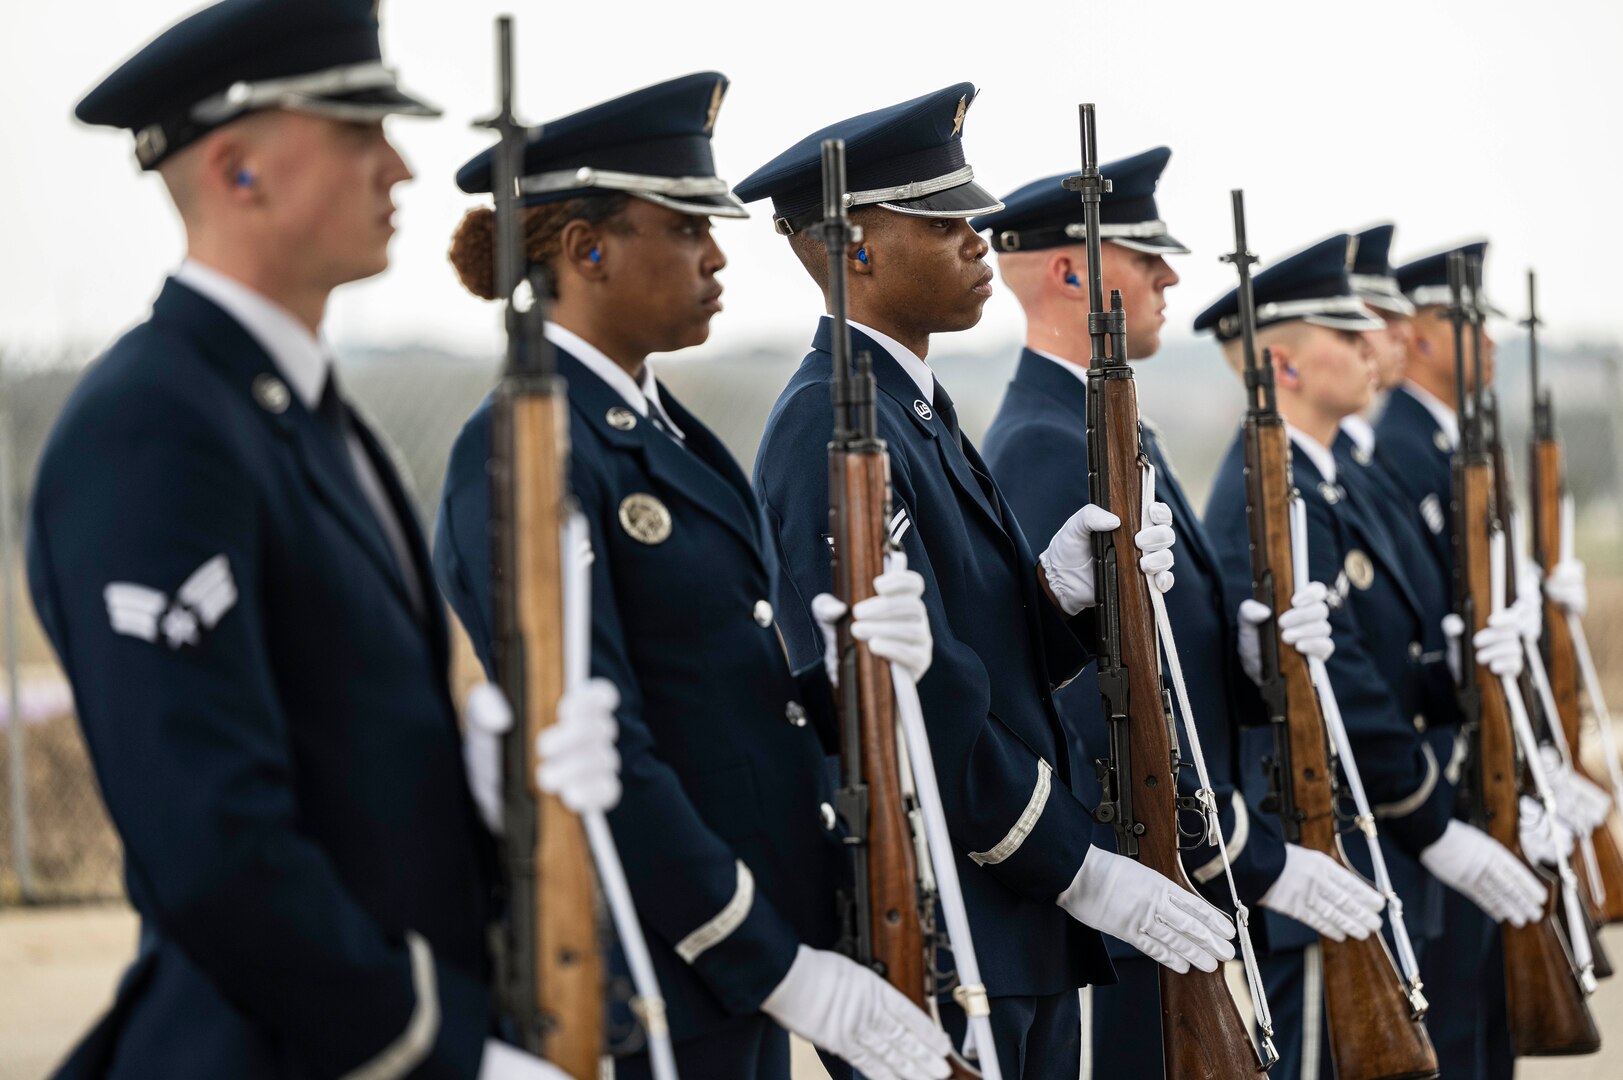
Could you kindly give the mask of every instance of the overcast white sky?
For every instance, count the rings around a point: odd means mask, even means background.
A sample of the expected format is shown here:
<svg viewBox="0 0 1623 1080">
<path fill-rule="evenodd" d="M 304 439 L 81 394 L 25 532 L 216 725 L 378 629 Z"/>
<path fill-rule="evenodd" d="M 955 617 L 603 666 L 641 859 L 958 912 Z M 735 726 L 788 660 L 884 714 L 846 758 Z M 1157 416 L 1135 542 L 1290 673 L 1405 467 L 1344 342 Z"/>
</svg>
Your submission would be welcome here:
<svg viewBox="0 0 1623 1080">
<path fill-rule="evenodd" d="M 326 329 L 338 344 L 429 342 L 471 352 L 495 347 L 496 315 L 462 291 L 443 258 L 450 232 L 470 202 L 452 184 L 454 170 L 489 139 L 468 125 L 494 104 L 491 18 L 504 9 L 518 16 L 519 102 L 526 119 L 540 122 L 668 76 L 716 68 L 733 80 L 715 135 L 719 171 L 735 182 L 782 148 L 824 123 L 967 79 L 983 90 L 966 123 L 966 150 L 981 182 L 998 194 L 1045 173 L 1077 167 L 1076 103 L 1096 101 L 1105 161 L 1165 142 L 1175 153 L 1159 193 L 1164 218 L 1195 254 L 1176 261 L 1185 283 L 1172 293 L 1169 330 L 1183 337 L 1194 314 L 1230 283 L 1228 188 L 1246 188 L 1253 248 L 1268 259 L 1325 235 L 1393 218 L 1400 259 L 1479 233 L 1493 238 L 1489 285 L 1509 310 L 1520 313 L 1523 269 L 1539 269 L 1543 310 L 1551 336 L 1623 338 L 1616 256 L 1623 223 L 1618 109 L 1623 103 L 1623 7 L 1614 0 L 1366 0 L 1352 5 L 1283 0 L 1115 0 L 782 4 L 725 0 L 680 5 L 630 0 L 565 5 L 527 0 L 384 0 L 385 53 L 411 87 L 447 109 L 442 121 L 393 120 L 392 134 L 419 176 L 400 191 L 392 270 L 337 294 Z M 9 4 L 0 55 L 0 345 L 99 344 L 142 317 L 164 273 L 179 261 L 182 237 L 155 177 L 137 173 L 128 134 L 80 127 L 70 117 L 77 98 L 140 44 L 198 5 L 189 0 L 93 0 L 88 4 Z M 731 260 L 712 349 L 809 331 L 818 300 L 763 213 L 746 222 L 719 222 L 717 232 Z M 1018 308 L 1000 291 L 975 334 L 1006 341 L 1018 333 Z"/>
</svg>

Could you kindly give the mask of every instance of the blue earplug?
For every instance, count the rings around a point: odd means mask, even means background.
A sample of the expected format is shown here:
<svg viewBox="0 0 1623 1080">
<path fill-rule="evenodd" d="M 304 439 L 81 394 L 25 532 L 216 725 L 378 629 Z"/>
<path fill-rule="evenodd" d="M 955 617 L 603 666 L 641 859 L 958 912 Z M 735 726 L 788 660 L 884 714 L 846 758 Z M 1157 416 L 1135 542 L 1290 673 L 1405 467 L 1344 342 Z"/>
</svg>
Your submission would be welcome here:
<svg viewBox="0 0 1623 1080">
<path fill-rule="evenodd" d="M 235 178 L 235 182 L 237 186 L 246 188 L 253 186 L 254 178 L 253 174 L 245 168 L 239 170 Z"/>
<path fill-rule="evenodd" d="M 1068 285 L 1075 286 L 1079 286 L 1080 283 L 1078 277 L 1073 273 L 1066 276 L 1065 281 Z"/>
<path fill-rule="evenodd" d="M 600 262 L 600 254 L 597 248 L 595 246 L 589 253 L 589 258 L 595 263 Z"/>
<path fill-rule="evenodd" d="M 859 248 L 856 257 L 858 261 L 864 264 L 867 264 L 868 260 L 866 253 L 865 248 Z"/>
</svg>

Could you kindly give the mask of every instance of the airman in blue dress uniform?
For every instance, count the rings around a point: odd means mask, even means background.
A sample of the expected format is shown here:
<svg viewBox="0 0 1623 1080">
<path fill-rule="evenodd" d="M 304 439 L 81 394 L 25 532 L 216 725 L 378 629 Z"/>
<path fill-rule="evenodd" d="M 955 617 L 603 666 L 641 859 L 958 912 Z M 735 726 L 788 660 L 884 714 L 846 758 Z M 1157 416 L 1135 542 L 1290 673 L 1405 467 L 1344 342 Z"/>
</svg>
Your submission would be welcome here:
<svg viewBox="0 0 1623 1080">
<path fill-rule="evenodd" d="M 703 72 L 651 86 L 543 125 L 527 141 L 520 184 L 529 260 L 545 263 L 555 295 L 545 330 L 568 388 L 571 449 L 569 483 L 587 523 L 592 553 L 591 671 L 616 686 L 625 797 L 609 817 L 668 1006 L 678 1066 L 684 1076 L 788 1080 L 790 1029 L 877 1077 L 945 1077 L 947 1040 L 918 1009 L 871 972 L 836 953 L 836 890 L 848 879 L 846 857 L 837 832 L 823 738 L 833 738 L 832 696 L 821 647 L 792 672 L 783 652 L 773 602 L 775 553 L 747 479 L 721 442 L 654 377 L 645 357 L 702 343 L 720 306 L 722 256 L 710 219 L 747 216 L 714 169 L 710 138 L 728 83 L 720 73 Z M 490 408 L 488 399 L 465 425 L 452 451 L 436 533 L 434 573 L 488 670 L 491 662 Z M 916 573 L 882 575 L 875 601 L 892 605 L 891 622 L 868 640 L 875 652 L 918 672 L 929 664 L 929 637 Z M 493 298 L 491 211 L 470 212 L 453 243 L 452 259 L 470 292 Z M 491 150 L 464 165 L 457 183 L 472 194 L 491 190 Z M 639 1052 L 615 1060 L 616 1077 L 649 1077 L 650 1059 Z M 852 633 L 863 634 L 865 609 L 858 604 Z"/>
<path fill-rule="evenodd" d="M 1354 290 L 1348 276 L 1350 236 L 1336 235 L 1263 269 L 1254 282 L 1259 348 L 1272 348 L 1280 408 L 1291 440 L 1295 485 L 1306 505 L 1310 581 L 1330 583 L 1333 654 L 1326 663 L 1365 786 L 1381 830 L 1382 849 L 1405 912 L 1415 913 L 1409 932 L 1421 938 L 1436 934 L 1437 880 L 1447 881 L 1506 916 L 1526 918 L 1536 909 L 1537 883 L 1513 855 L 1478 830 L 1451 818 L 1454 791 L 1415 717 L 1455 717 L 1452 683 L 1425 655 L 1431 615 L 1411 584 L 1401 552 L 1364 483 L 1345 482 L 1331 449 L 1343 419 L 1368 405 L 1374 382 L 1373 355 L 1367 336 L 1384 326 Z M 1270 913 L 1265 977 L 1281 1040 L 1276 1076 L 1330 1075 L 1328 1044 L 1312 1014 L 1323 1003 L 1315 934 Z M 1205 518 L 1234 597 L 1250 593 L 1243 443 L 1236 439 L 1215 480 Z M 1197 317 L 1195 329 L 1215 331 L 1236 371 L 1240 363 L 1238 291 L 1232 291 Z M 1267 785 L 1260 763 L 1270 741 L 1264 736 L 1247 756 L 1245 783 L 1260 795 Z M 1532 890 L 1502 898 L 1501 879 Z"/>
<path fill-rule="evenodd" d="M 1403 508 L 1391 517 L 1409 523 L 1424 545 L 1426 576 L 1441 581 L 1446 591 L 1453 576 L 1451 455 L 1458 441 L 1452 326 L 1446 314 L 1449 298 L 1446 251 L 1412 260 L 1392 273 L 1399 292 L 1413 306 L 1403 382 L 1392 390 L 1371 434 L 1374 467 L 1388 483 L 1388 505 Z M 1477 1080 L 1502 1080 L 1513 1074 L 1513 1057 L 1506 1018 L 1502 942 L 1498 924 L 1462 894 L 1446 888 L 1442 897 L 1443 929 L 1438 943 L 1422 957 L 1424 979 L 1431 985 L 1451 987 L 1449 995 L 1437 995 L 1427 1021 L 1444 1075 Z M 1433 743 L 1450 774 L 1456 776 L 1463 763 L 1463 744 L 1455 751 L 1451 728 L 1444 728 Z M 1496 350 L 1490 333 L 1483 336 L 1484 376 L 1492 378 Z M 1475 257 L 1485 256 L 1487 244 L 1479 241 L 1453 249 Z"/>
<path fill-rule="evenodd" d="M 895 513 L 890 535 L 924 577 L 936 659 L 919 687 L 984 979 L 992 996 L 991 1019 L 1005 1078 L 1073 1075 L 1079 1061 L 1077 987 L 1113 978 L 1098 929 L 1117 934 L 1179 970 L 1230 958 L 1232 928 L 1214 908 L 1129 859 L 1090 846 L 1094 821 L 1073 780 L 1074 747 L 1053 706 L 1052 689 L 1074 676 L 1088 656 L 1072 625 L 1092 600 L 1091 528 L 1115 528 L 1117 519 L 1095 507 L 1075 507 L 1039 563 L 985 462 L 959 427 L 953 403 L 925 361 L 932 334 L 971 328 L 992 288 L 986 245 L 966 221 L 1001 205 L 975 182 L 960 139 L 976 88 L 962 83 L 834 124 L 803 139 L 755 172 L 735 190 L 745 202 L 771 198 L 775 227 L 821 287 L 828 253 L 807 229 L 821 217 L 820 146 L 827 137 L 846 142 L 850 214 L 864 235 L 846 254 L 853 350 L 871 354 L 877 383 L 878 430 L 889 446 Z M 832 429 L 830 321 L 825 318 L 814 333 L 812 349 L 770 413 L 753 478 L 786 570 L 777 592 L 786 643 L 798 663 L 823 651 L 809 603 L 830 581 L 826 447 Z M 1171 529 L 1162 525 L 1139 534 L 1149 573 L 1164 574 L 1170 566 Z M 1159 940 L 1139 930 L 1146 923 L 1162 928 Z"/>
<path fill-rule="evenodd" d="M 186 225 L 188 257 L 157 297 L 151 315 L 92 364 L 61 414 L 43 453 L 29 524 L 28 575 L 37 610 L 69 678 L 103 796 L 124 845 L 128 898 L 142 920 L 139 949 L 110 1010 L 62 1068 L 65 1078 L 557 1077 L 537 1058 L 492 1050 L 486 947 L 495 860 L 465 779 L 450 688 L 446 628 L 411 501 L 376 434 L 344 401 L 319 326 L 329 291 L 387 266 L 392 186 L 412 175 L 381 130 L 384 115 L 438 113 L 402 90 L 380 56 L 375 6 L 367 0 L 224 0 L 170 27 L 110 75 L 77 106 L 81 121 L 132 130 L 140 167 L 160 173 Z"/>
<path fill-rule="evenodd" d="M 1062 186 L 1063 173 L 1029 183 L 1004 198 L 1005 209 L 970 221 L 997 250 L 1000 275 L 1026 315 L 1026 346 L 984 444 L 987 464 L 1022 528 L 1030 535 L 1052 535 L 1088 497 L 1087 394 L 1086 372 L 1090 350 L 1085 227 L 1080 199 Z M 1322 932 L 1363 937 L 1379 924 L 1380 896 L 1324 856 L 1284 842 L 1275 817 L 1252 813 L 1237 785 L 1239 727 L 1267 723 L 1239 659 L 1237 618 L 1227 599 L 1215 551 L 1168 461 L 1155 428 L 1145 421 L 1141 434 L 1143 450 L 1156 470 L 1156 496 L 1169 506 L 1181 546 L 1176 586 L 1165 596 L 1241 902 L 1287 909 Z M 1122 291 L 1129 359 L 1148 360 L 1159 349 L 1166 290 L 1179 280 L 1165 257 L 1188 252 L 1160 218 L 1153 194 L 1172 152 L 1162 146 L 1101 168 L 1111 187 L 1099 204 L 1103 289 Z M 1157 966 L 1123 941 L 1106 938 L 1119 983 L 1084 994 L 1083 1077 L 1160 1076 L 1163 1070 Z M 1072 683 L 1055 693 L 1055 704 L 1082 754 L 1108 746 L 1095 670 L 1091 663 Z M 1221 855 L 1206 843 L 1184 854 L 1188 874 L 1217 904 L 1229 903 Z M 1094 841 L 1114 851 L 1114 830 L 1101 827 Z M 1191 795 L 1199 783 L 1192 770 L 1182 770 L 1180 781 Z M 1329 624 L 1323 621 L 1312 637 L 1329 638 Z"/>
</svg>

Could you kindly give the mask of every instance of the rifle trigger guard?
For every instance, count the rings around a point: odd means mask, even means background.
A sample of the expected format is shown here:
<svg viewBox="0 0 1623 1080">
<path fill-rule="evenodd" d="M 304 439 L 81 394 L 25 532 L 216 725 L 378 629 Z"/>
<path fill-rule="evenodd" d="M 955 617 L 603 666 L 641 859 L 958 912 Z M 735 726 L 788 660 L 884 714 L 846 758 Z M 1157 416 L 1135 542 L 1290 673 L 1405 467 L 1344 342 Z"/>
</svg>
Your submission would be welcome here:
<svg viewBox="0 0 1623 1080">
<path fill-rule="evenodd" d="M 968 1017 L 989 1015 L 989 998 L 984 984 L 961 984 L 952 991 L 953 999 Z"/>
</svg>

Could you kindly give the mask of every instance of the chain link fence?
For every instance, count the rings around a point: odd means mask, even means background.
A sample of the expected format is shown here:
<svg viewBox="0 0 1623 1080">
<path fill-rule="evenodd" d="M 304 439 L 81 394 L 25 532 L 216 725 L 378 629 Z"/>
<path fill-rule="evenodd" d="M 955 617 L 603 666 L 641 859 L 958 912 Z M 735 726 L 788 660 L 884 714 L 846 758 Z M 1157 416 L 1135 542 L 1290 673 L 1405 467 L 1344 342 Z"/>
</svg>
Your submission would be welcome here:
<svg viewBox="0 0 1623 1080">
<path fill-rule="evenodd" d="M 41 446 L 89 357 L 63 354 L 21 354 L 0 350 L 0 705 L 0 905 L 64 903 L 115 898 L 123 894 L 120 846 L 108 819 L 74 718 L 71 694 L 33 616 L 22 568 L 26 512 Z M 1598 361 L 1603 349 L 1544 350 L 1545 366 L 1554 387 L 1571 482 L 1582 508 L 1579 548 L 1590 564 L 1593 600 L 1589 621 L 1598 663 L 1612 682 L 1610 698 L 1623 705 L 1623 510 L 1617 481 L 1623 449 L 1616 366 Z M 494 383 L 496 362 L 418 348 L 346 351 L 342 363 L 348 393 L 395 448 L 426 528 L 431 526 L 451 445 L 463 422 Z M 1195 506 L 1203 506 L 1211 477 L 1235 429 L 1243 397 L 1207 342 L 1174 342 L 1138 372 L 1145 413 L 1155 419 Z M 656 362 L 662 378 L 690 409 L 709 423 L 747 469 L 753 460 L 767 412 L 804 353 L 804 338 L 788 338 L 781 345 Z M 1017 350 L 1010 342 L 986 352 L 931 354 L 932 365 L 954 394 L 966 432 L 977 438 L 996 411 Z M 1520 447 L 1526 431 L 1525 366 L 1513 344 L 1500 352 L 1507 440 Z"/>
</svg>

